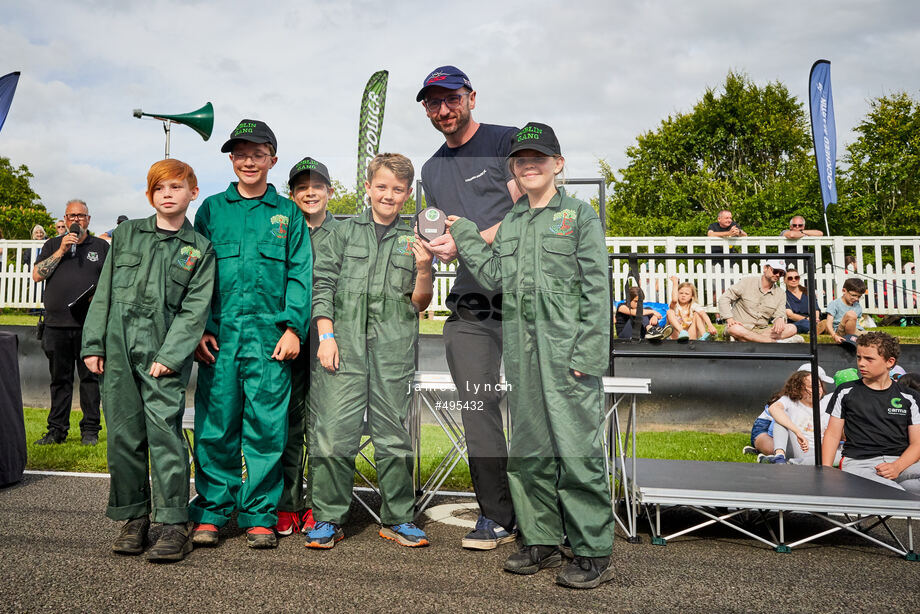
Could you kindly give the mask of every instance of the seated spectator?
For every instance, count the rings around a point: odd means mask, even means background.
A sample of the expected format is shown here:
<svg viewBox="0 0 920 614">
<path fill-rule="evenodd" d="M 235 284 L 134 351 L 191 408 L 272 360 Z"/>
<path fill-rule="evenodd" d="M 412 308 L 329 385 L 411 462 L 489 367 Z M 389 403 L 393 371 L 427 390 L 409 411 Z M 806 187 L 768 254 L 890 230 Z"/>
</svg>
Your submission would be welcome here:
<svg viewBox="0 0 920 614">
<path fill-rule="evenodd" d="M 699 305 L 695 285 L 689 282 L 678 283 L 678 277 L 671 276 L 672 297 L 666 316 L 667 322 L 672 328 L 671 339 L 682 341 L 693 339 L 707 340 L 717 333 L 703 307 Z"/>
<path fill-rule="evenodd" d="M 786 289 L 786 311 L 787 320 L 795 326 L 798 333 L 810 333 L 810 324 L 808 311 L 809 303 L 809 297 L 808 292 L 798 271 L 791 267 L 786 272 L 784 280 Z M 820 310 L 816 310 L 815 314 L 818 330 L 818 334 L 822 334 L 826 329 L 827 325 L 822 319 Z"/>
<path fill-rule="evenodd" d="M 772 455 L 774 452 L 774 439 L 773 439 L 775 424 L 773 417 L 768 410 L 770 406 L 776 400 L 771 398 L 771 402 L 766 405 L 761 413 L 755 420 L 750 433 L 750 445 L 745 445 L 742 451 L 745 454 L 758 455 L 758 461 L 764 456 Z"/>
<path fill-rule="evenodd" d="M 778 281 L 785 273 L 785 264 L 782 260 L 773 259 L 764 261 L 762 275 L 743 278 L 723 293 L 719 298 L 718 303 L 720 315 L 726 323 L 725 334 L 737 340 L 766 343 L 781 342 L 804 342 L 803 338 L 797 335 L 795 326 L 787 323 L 785 309 L 785 293 L 778 285 Z"/>
<path fill-rule="evenodd" d="M 758 461 L 779 464 L 789 463 L 815 465 L 814 448 L 815 444 L 814 434 L 815 428 L 813 407 L 811 365 L 806 362 L 788 379 L 778 399 L 767 408 L 775 422 L 773 438 L 774 453 L 768 456 L 762 455 L 758 457 Z M 819 382 L 819 397 L 822 401 L 821 433 L 827 427 L 828 417 L 824 411 L 830 398 L 825 396 L 824 383 L 832 383 L 834 380 L 827 376 L 823 368 L 819 367 L 818 372 Z"/>
<path fill-rule="evenodd" d="M 831 417 L 823 438 L 822 463 L 826 466 L 832 465 L 834 452 L 844 434 L 845 439 L 840 467 L 843 471 L 920 495 L 920 407 L 917 394 L 910 387 L 891 380 L 890 371 L 895 365 L 900 354 L 900 347 L 897 339 L 883 332 L 869 332 L 856 340 L 856 357 L 861 379 L 841 385 L 834 393 L 828 409 Z"/>
<path fill-rule="evenodd" d="M 58 219 L 55 223 L 55 227 L 57 234 L 56 236 L 62 236 L 68 233 L 68 229 L 64 219 Z"/>
<path fill-rule="evenodd" d="M 756 418 L 750 436 L 751 444 L 744 446 L 742 453 L 751 455 L 758 454 L 758 462 L 770 462 L 776 446 L 775 437 L 775 432 L 778 425 L 769 409 L 783 397 L 787 395 L 787 389 L 790 385 L 790 380 L 797 375 L 794 373 L 786 383 L 781 391 L 773 396 L 764 408 L 760 415 Z M 841 376 L 840 383 L 859 377 L 853 368 L 853 377 L 848 379 L 841 371 L 831 380 L 823 369 L 819 367 L 819 378 L 829 383 L 837 381 L 837 376 Z M 810 377 L 811 363 L 804 363 L 795 373 L 806 372 Z M 794 391 L 793 395 L 800 394 Z"/>
<path fill-rule="evenodd" d="M 625 301 L 616 308 L 615 323 L 618 338 L 627 339 L 632 338 L 633 326 L 633 318 L 636 314 L 640 295 L 644 299 L 644 294 L 638 286 L 630 286 L 627 291 L 627 296 Z M 662 318 L 658 312 L 653 309 L 644 307 L 642 314 L 642 327 L 640 331 L 640 338 L 645 338 L 648 334 L 650 339 L 660 339 L 671 334 L 670 327 L 661 328 L 657 326 Z"/>
<path fill-rule="evenodd" d="M 865 334 L 865 330 L 859 322 L 862 315 L 862 307 L 859 301 L 867 290 L 865 282 L 858 278 L 848 278 L 843 285 L 843 293 L 840 297 L 830 302 L 826 310 L 826 326 L 836 344 L 842 342 L 846 336 Z"/>
</svg>

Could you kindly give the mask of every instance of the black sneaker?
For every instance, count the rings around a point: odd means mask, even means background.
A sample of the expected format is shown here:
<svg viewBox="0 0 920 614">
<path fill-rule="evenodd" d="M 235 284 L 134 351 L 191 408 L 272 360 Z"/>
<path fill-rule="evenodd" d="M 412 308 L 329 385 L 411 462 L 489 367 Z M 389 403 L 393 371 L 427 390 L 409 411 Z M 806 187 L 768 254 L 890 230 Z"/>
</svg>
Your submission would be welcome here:
<svg viewBox="0 0 920 614">
<path fill-rule="evenodd" d="M 556 583 L 563 586 L 580 589 L 593 589 L 605 582 L 612 580 L 614 576 L 614 569 L 609 565 L 610 557 L 586 557 L 576 556 L 573 561 L 557 574 Z"/>
<path fill-rule="evenodd" d="M 138 555 L 142 553 L 147 541 L 147 536 L 150 525 L 149 516 L 143 516 L 127 521 L 123 527 L 118 537 L 113 544 L 112 551 L 119 554 L 132 555 Z"/>
<path fill-rule="evenodd" d="M 98 433 L 84 433 L 81 437 L 81 444 L 85 446 L 94 446 L 98 444 Z"/>
<path fill-rule="evenodd" d="M 503 565 L 504 570 L 521 575 L 531 575 L 537 573 L 540 569 L 558 567 L 562 565 L 562 554 L 557 546 L 538 545 L 530 546 L 522 545 L 518 551 L 507 558 Z"/>
<path fill-rule="evenodd" d="M 189 537 L 188 526 L 185 522 L 178 524 L 165 524 L 159 537 L 156 542 L 147 552 L 146 559 L 151 562 L 173 562 L 182 560 L 193 548 L 193 543 Z"/>
<path fill-rule="evenodd" d="M 35 441 L 35 445 L 41 445 L 58 444 L 63 443 L 66 439 L 67 433 L 54 429 L 49 429 L 39 440 Z"/>
</svg>

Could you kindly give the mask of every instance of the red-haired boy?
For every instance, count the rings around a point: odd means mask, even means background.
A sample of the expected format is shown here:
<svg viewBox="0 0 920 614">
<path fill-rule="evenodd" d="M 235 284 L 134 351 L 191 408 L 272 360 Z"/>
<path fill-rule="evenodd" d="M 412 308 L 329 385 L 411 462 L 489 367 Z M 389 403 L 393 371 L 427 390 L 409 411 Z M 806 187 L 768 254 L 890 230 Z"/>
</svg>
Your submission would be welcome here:
<svg viewBox="0 0 920 614">
<path fill-rule="evenodd" d="M 181 560 L 193 549 L 188 534 L 189 464 L 181 427 L 194 348 L 203 333 L 213 291 L 215 260 L 210 242 L 195 231 L 185 215 L 191 201 L 198 196 L 197 179 L 190 165 L 169 158 L 154 164 L 148 174 L 147 197 L 157 213 L 151 217 L 121 223 L 112 234 L 112 244 L 83 328 L 82 358 L 91 371 L 102 376 L 102 397 L 108 434 L 108 464 L 111 477 L 107 517 L 126 522 L 112 548 L 116 553 L 136 555 L 144 552 L 152 509 L 154 522 L 164 523 L 158 540 L 147 553 L 147 560 L 162 562 Z"/>
</svg>

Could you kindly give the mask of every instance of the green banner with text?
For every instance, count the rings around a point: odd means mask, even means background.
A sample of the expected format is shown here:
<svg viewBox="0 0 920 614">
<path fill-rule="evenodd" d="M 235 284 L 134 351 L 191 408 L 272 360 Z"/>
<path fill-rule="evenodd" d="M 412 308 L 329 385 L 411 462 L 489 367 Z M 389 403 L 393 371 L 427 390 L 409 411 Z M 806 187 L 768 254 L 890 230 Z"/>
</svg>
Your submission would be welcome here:
<svg viewBox="0 0 920 614">
<path fill-rule="evenodd" d="M 357 164 L 357 197 L 356 202 L 359 210 L 367 207 L 370 203 L 366 202 L 364 184 L 368 164 L 378 153 L 384 113 L 388 75 L 388 71 L 382 70 L 373 74 L 368 81 L 363 94 L 360 113 Z"/>
</svg>

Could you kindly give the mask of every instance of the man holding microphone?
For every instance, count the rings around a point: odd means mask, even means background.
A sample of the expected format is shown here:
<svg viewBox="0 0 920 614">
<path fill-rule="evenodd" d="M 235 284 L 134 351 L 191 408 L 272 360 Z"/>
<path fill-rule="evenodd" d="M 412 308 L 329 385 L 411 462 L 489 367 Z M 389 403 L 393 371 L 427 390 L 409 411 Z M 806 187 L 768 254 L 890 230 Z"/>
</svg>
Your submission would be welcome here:
<svg viewBox="0 0 920 614">
<path fill-rule="evenodd" d="M 65 234 L 49 239 L 42 247 L 32 272 L 34 282 L 45 282 L 45 327 L 41 345 L 48 359 L 51 378 L 51 409 L 49 413 L 47 433 L 35 443 L 39 445 L 63 443 L 67 436 L 72 399 L 74 367 L 75 363 L 80 381 L 80 401 L 83 417 L 80 423 L 82 445 L 96 445 L 101 428 L 99 380 L 97 376 L 88 370 L 80 357 L 83 321 L 92 291 L 98 281 L 109 247 L 108 243 L 89 234 L 88 229 L 90 217 L 86 203 L 80 199 L 67 202 L 64 219 L 69 231 Z"/>
</svg>

